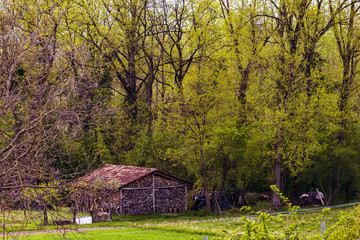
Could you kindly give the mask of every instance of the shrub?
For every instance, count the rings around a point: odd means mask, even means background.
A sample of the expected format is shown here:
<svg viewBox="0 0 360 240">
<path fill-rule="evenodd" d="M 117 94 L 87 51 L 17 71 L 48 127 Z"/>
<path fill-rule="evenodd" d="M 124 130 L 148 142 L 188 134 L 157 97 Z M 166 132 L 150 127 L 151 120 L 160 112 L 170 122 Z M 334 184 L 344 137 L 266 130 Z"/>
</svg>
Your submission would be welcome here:
<svg viewBox="0 0 360 240">
<path fill-rule="evenodd" d="M 341 211 L 340 215 L 339 220 L 336 224 L 328 229 L 325 233 L 325 239 L 358 239 L 360 238 L 360 206 L 357 206 L 355 210 L 347 213 Z"/>
<path fill-rule="evenodd" d="M 322 217 L 330 210 L 325 208 L 322 213 L 321 217 L 314 218 L 306 222 L 298 220 L 297 216 L 298 206 L 294 206 L 289 202 L 287 198 L 283 196 L 275 186 L 271 186 L 272 190 L 280 195 L 281 200 L 287 205 L 289 211 L 287 215 L 279 215 L 273 216 L 267 213 L 262 212 L 258 212 L 258 216 L 257 219 L 252 219 L 244 217 L 242 219 L 244 226 L 234 231 L 229 231 L 223 230 L 214 240 L 259 240 L 286 239 L 290 240 L 307 239 L 318 239 L 322 238 L 319 235 L 315 236 L 310 236 L 300 235 L 299 227 L 312 222 L 319 222 Z M 338 238 L 341 239 L 354 239 L 352 238 Z M 292 220 L 292 223 L 290 225 L 288 220 Z"/>
</svg>

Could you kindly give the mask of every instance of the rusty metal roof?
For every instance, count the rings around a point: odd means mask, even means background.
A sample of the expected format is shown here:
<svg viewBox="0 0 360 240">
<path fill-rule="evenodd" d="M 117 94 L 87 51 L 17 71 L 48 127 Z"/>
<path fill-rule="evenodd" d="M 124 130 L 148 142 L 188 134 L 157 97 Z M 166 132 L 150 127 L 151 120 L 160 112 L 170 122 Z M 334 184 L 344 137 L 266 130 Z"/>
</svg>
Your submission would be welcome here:
<svg viewBox="0 0 360 240">
<path fill-rule="evenodd" d="M 90 173 L 78 179 L 78 181 L 93 182 L 97 180 L 104 182 L 115 182 L 118 188 L 128 184 L 158 170 L 154 168 L 148 168 L 131 166 L 115 165 L 107 164 L 97 169 Z"/>
</svg>

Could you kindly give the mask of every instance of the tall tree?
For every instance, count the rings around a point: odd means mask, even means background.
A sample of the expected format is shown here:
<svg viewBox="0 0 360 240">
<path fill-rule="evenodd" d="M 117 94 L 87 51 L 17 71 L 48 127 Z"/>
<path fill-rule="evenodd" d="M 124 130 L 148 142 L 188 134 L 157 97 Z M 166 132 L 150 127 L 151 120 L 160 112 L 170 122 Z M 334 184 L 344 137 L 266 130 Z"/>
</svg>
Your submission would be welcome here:
<svg viewBox="0 0 360 240">
<path fill-rule="evenodd" d="M 246 105 L 247 99 L 246 95 L 248 90 L 249 82 L 253 71 L 260 68 L 262 64 L 261 55 L 262 50 L 264 49 L 273 31 L 271 24 L 267 25 L 267 19 L 260 15 L 259 10 L 264 8 L 264 5 L 260 1 L 241 2 L 227 1 L 220 0 L 221 10 L 221 17 L 224 21 L 225 35 L 229 37 L 228 44 L 233 52 L 235 63 L 238 73 L 236 76 L 236 88 L 239 104 L 239 115 L 241 123 L 246 123 L 247 119 Z"/>
<path fill-rule="evenodd" d="M 58 29 L 62 21 L 62 4 L 58 2 L 31 1 L 21 2 L 6 1 L 2 3 L 0 30 L 1 39 L 0 46 L 0 56 L 1 60 L 0 69 L 0 158 L 0 178 L 1 186 L 0 191 L 7 194 L 9 198 L 16 197 L 15 201 L 20 201 L 25 187 L 36 187 L 36 183 L 43 181 L 51 181 L 59 177 L 59 171 L 52 165 L 55 157 L 50 150 L 55 146 L 59 131 L 65 122 L 62 116 L 64 102 L 68 99 L 70 92 L 65 91 L 69 83 L 63 63 L 58 50 L 59 40 Z"/>
<path fill-rule="evenodd" d="M 213 172 L 214 165 L 211 157 L 209 157 L 208 143 L 213 136 L 213 132 L 219 122 L 221 122 L 223 117 L 231 112 L 228 108 L 221 110 L 221 102 L 226 101 L 227 97 L 232 95 L 226 95 L 226 91 L 227 81 L 221 81 L 223 70 L 221 66 L 216 60 L 214 52 L 220 47 L 215 42 L 219 37 L 219 31 L 217 30 L 215 12 L 210 2 L 198 2 L 194 7 L 192 31 L 193 43 L 199 50 L 196 61 L 191 65 L 188 61 L 188 71 L 189 75 L 176 84 L 178 88 L 175 87 L 174 98 L 170 105 L 171 112 L 166 120 L 172 126 L 168 126 L 173 135 L 182 139 L 179 149 L 175 149 L 173 156 L 191 172 L 198 177 L 197 184 L 201 185 L 205 195 L 207 212 L 211 212 L 210 194 L 210 190 L 214 188 L 214 183 L 210 176 Z"/>
<path fill-rule="evenodd" d="M 214 10 L 214 3 L 211 1 L 197 1 L 177 0 L 175 1 L 163 1 L 160 6 L 158 27 L 156 31 L 164 32 L 166 35 L 158 35 L 157 40 L 162 49 L 164 57 L 164 64 L 169 65 L 173 76 L 176 87 L 181 91 L 184 79 L 191 66 L 196 60 L 202 49 L 209 46 L 212 43 L 210 39 L 204 40 L 198 36 L 207 35 L 208 38 L 211 36 L 205 32 L 210 29 L 207 27 L 212 24 L 216 17 Z M 217 39 L 216 33 L 213 40 Z"/>
<path fill-rule="evenodd" d="M 193 173 L 197 178 L 197 183 L 203 190 L 205 195 L 207 212 L 211 211 L 210 197 L 210 192 L 217 183 L 214 182 L 216 171 L 213 164 L 219 159 L 213 159 L 209 154 L 209 143 L 214 136 L 214 132 L 218 125 L 222 122 L 224 117 L 228 115 L 231 110 L 222 108 L 222 105 L 227 97 L 225 87 L 227 83 L 220 82 L 219 75 L 202 66 L 201 71 L 192 78 L 190 78 L 184 82 L 183 97 L 181 96 L 171 105 L 171 113 L 167 120 L 169 125 L 168 127 L 173 136 L 180 141 L 180 146 L 171 152 L 171 156 L 182 164 L 185 165 L 189 172 Z"/>
<path fill-rule="evenodd" d="M 84 40 L 91 44 L 96 51 L 104 57 L 109 65 L 111 65 L 114 75 L 118 81 L 121 88 L 117 88 L 117 93 L 123 95 L 128 114 L 129 119 L 136 120 L 139 108 L 138 103 L 138 95 L 143 87 L 145 82 L 151 85 L 154 80 L 153 76 L 156 70 L 155 61 L 152 61 L 153 55 L 148 47 L 149 26 L 150 22 L 147 16 L 149 10 L 148 6 L 149 2 L 133 0 L 129 1 L 114 2 L 110 1 L 79 1 L 78 4 L 80 15 L 77 21 L 82 23 L 80 29 L 74 29 L 81 35 Z M 142 68 L 143 60 L 144 55 L 148 63 L 149 70 Z M 115 89 L 118 86 L 114 85 Z"/>
<path fill-rule="evenodd" d="M 357 81 L 357 73 L 359 58 L 360 29 L 357 25 L 360 6 L 357 1 L 340 1 L 334 2 L 330 1 L 330 13 L 333 18 L 335 23 L 332 29 L 334 35 L 341 64 L 342 73 L 338 81 L 338 91 L 337 114 L 334 120 L 337 129 L 335 132 L 336 136 L 331 145 L 333 149 L 329 151 L 331 157 L 328 164 L 334 166 L 330 171 L 328 182 L 330 182 L 328 191 L 329 193 L 328 202 L 331 203 L 337 196 L 343 184 L 344 180 L 350 173 L 349 168 L 357 169 L 355 160 L 358 155 L 357 146 L 354 142 L 354 137 L 357 131 L 357 123 L 355 110 L 352 100 L 359 83 Z"/>
<path fill-rule="evenodd" d="M 360 37 L 359 28 L 357 27 L 358 15 L 360 8 L 358 1 L 347 1 L 340 3 L 340 6 L 335 6 L 331 2 L 330 7 L 331 16 L 335 19 L 336 23 L 333 28 L 333 30 L 338 48 L 338 51 L 341 58 L 343 71 L 341 82 L 339 88 L 339 101 L 338 105 L 341 116 L 340 115 L 339 124 L 343 129 L 339 134 L 338 139 L 340 143 L 344 141 L 349 122 L 349 118 L 351 113 L 350 98 L 356 87 L 356 83 L 355 81 L 357 74 L 357 67 L 359 60 L 359 55 L 358 53 L 359 49 Z M 343 10 L 337 14 L 336 9 L 343 6 Z M 344 6 L 345 2 L 349 5 Z"/>
<path fill-rule="evenodd" d="M 301 132 L 310 133 L 312 127 L 305 124 L 299 125 L 300 128 L 288 125 L 289 121 L 296 122 L 303 118 L 299 111 L 306 111 L 310 118 L 311 112 L 307 106 L 302 104 L 305 100 L 304 89 L 308 98 L 307 102 L 312 101 L 311 96 L 316 90 L 316 81 L 314 81 L 320 66 L 319 55 L 316 51 L 321 38 L 330 28 L 334 22 L 333 16 L 327 17 L 325 1 L 314 1 L 302 0 L 294 2 L 280 1 L 271 1 L 269 5 L 269 12 L 260 13 L 263 16 L 267 16 L 269 20 L 273 21 L 274 34 L 269 39 L 276 52 L 267 57 L 273 58 L 272 68 L 275 69 L 271 76 L 274 80 L 274 85 L 275 97 L 272 107 L 275 115 L 273 117 L 277 125 L 274 137 L 272 162 L 273 164 L 273 182 L 280 190 L 282 187 L 282 169 L 286 166 L 291 167 L 290 171 L 297 171 L 293 167 L 297 165 L 300 166 L 305 159 L 308 159 L 309 156 L 305 150 L 302 155 L 299 151 L 292 152 L 295 148 L 291 147 L 292 138 L 295 130 L 299 137 Z M 295 136 L 294 141 L 301 142 L 302 148 L 306 149 L 306 142 L 316 141 L 310 135 L 305 134 L 303 139 Z M 272 202 L 276 207 L 280 207 L 280 199 L 278 195 L 274 193 L 272 197 Z"/>
</svg>

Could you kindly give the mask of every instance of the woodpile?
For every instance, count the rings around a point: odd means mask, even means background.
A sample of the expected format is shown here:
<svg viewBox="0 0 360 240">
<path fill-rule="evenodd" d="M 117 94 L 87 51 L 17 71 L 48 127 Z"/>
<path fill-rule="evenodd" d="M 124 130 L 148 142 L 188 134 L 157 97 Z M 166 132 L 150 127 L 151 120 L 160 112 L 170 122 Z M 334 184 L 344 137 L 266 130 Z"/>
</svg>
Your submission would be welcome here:
<svg viewBox="0 0 360 240">
<path fill-rule="evenodd" d="M 156 212 L 168 212 L 170 208 L 171 209 L 177 209 L 174 211 L 180 211 L 184 210 L 186 197 L 185 194 L 184 187 L 180 188 L 170 188 L 166 189 L 166 188 L 159 189 L 155 192 L 156 200 Z"/>
<path fill-rule="evenodd" d="M 142 189 L 144 190 L 139 189 L 135 190 L 125 190 L 123 191 L 122 204 L 122 214 L 145 214 L 153 212 L 153 205 L 152 190 L 150 189 Z"/>
<path fill-rule="evenodd" d="M 325 198 L 323 193 L 318 191 L 318 189 L 316 189 L 316 192 L 311 192 L 305 193 L 300 196 L 300 201 L 299 205 L 303 207 L 308 206 L 324 205 L 324 202 Z"/>
<path fill-rule="evenodd" d="M 118 214 L 145 214 L 155 212 L 179 212 L 185 210 L 187 205 L 186 198 L 187 188 L 184 183 L 167 178 L 161 175 L 151 174 L 135 181 L 123 187 L 120 191 L 120 205 L 117 211 Z"/>
<path fill-rule="evenodd" d="M 155 185 L 156 187 L 169 186 L 176 186 L 183 185 L 182 183 L 169 179 L 167 179 L 167 178 L 157 175 L 154 176 Z"/>
<path fill-rule="evenodd" d="M 113 213 L 122 214 L 146 214 L 156 212 L 179 212 L 187 209 L 187 189 L 190 183 L 161 172 L 156 169 L 127 166 L 109 165 L 108 164 L 79 179 L 73 186 L 73 190 L 70 197 L 74 214 L 84 209 L 90 213 L 94 221 L 103 221 L 103 216 L 99 216 L 100 212 L 105 212 L 111 216 Z"/>
<path fill-rule="evenodd" d="M 147 187 L 152 187 L 153 185 L 152 177 L 153 176 L 150 175 L 146 176 L 126 185 L 126 188 L 130 188 Z"/>
</svg>

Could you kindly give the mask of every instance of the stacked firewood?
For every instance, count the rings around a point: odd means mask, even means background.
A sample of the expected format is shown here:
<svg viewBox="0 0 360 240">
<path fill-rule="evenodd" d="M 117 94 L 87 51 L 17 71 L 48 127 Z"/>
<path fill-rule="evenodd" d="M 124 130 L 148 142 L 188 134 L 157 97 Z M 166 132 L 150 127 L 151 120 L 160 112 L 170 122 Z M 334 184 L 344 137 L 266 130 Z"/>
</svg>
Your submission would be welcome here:
<svg viewBox="0 0 360 240">
<path fill-rule="evenodd" d="M 152 189 L 135 189 L 133 190 L 123 190 L 122 201 L 122 213 L 125 214 L 145 214 L 153 212 L 153 204 Z"/>
<path fill-rule="evenodd" d="M 169 212 L 171 208 L 173 212 L 177 211 L 181 211 L 185 209 L 185 202 L 184 202 L 186 198 L 185 196 L 185 192 L 184 188 L 161 188 L 163 189 L 158 189 L 155 194 L 156 198 L 156 212 Z"/>
<path fill-rule="evenodd" d="M 168 186 L 175 186 L 182 185 L 182 183 L 169 179 L 159 176 L 154 175 L 156 176 L 154 178 L 155 182 L 155 186 L 159 187 Z"/>
<path fill-rule="evenodd" d="M 152 177 L 153 176 L 150 175 L 146 176 L 124 186 L 126 188 L 130 188 L 147 187 L 152 187 L 153 183 Z"/>
</svg>

